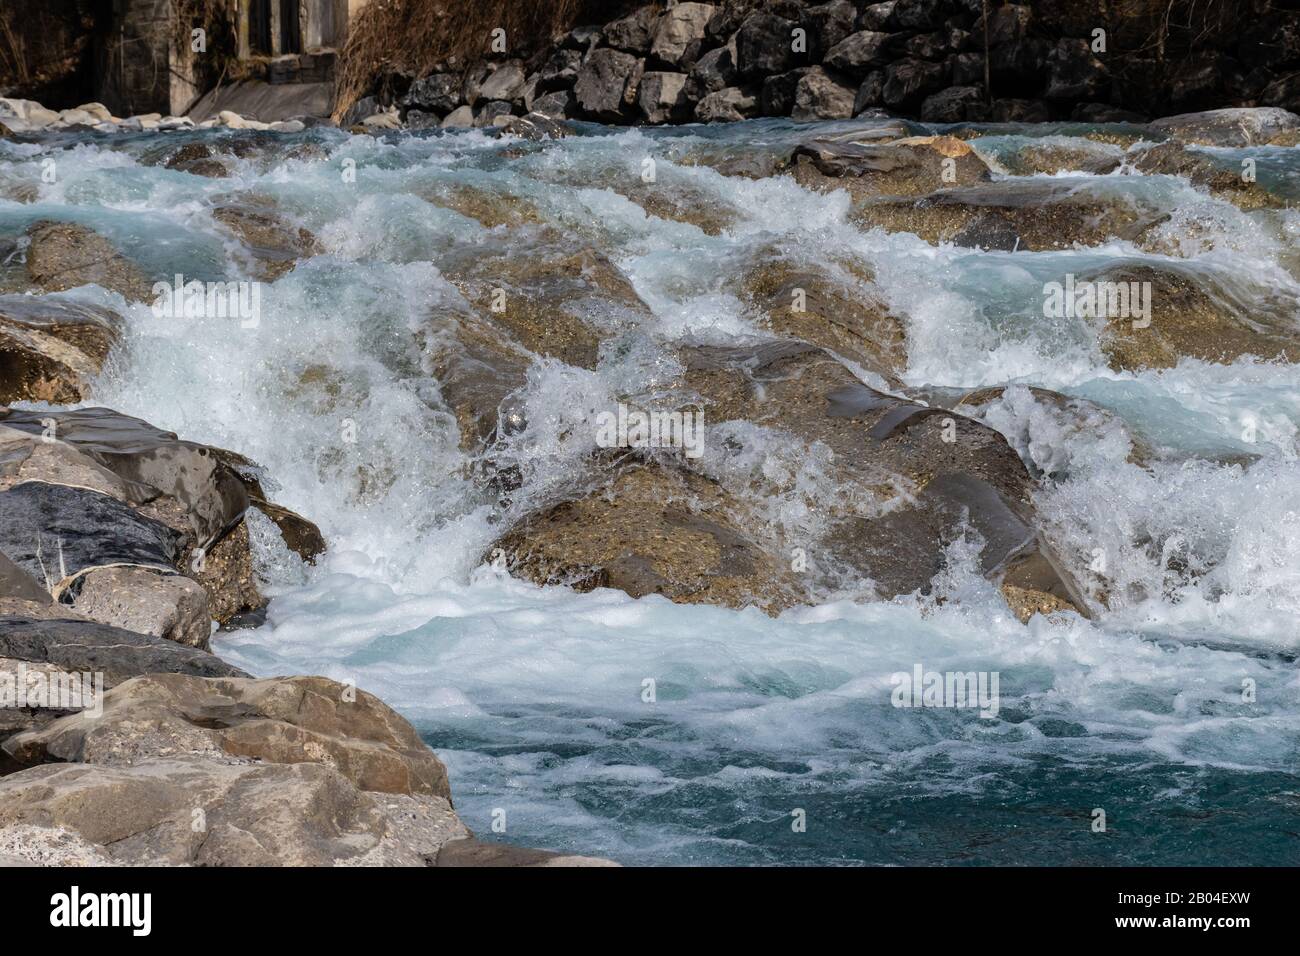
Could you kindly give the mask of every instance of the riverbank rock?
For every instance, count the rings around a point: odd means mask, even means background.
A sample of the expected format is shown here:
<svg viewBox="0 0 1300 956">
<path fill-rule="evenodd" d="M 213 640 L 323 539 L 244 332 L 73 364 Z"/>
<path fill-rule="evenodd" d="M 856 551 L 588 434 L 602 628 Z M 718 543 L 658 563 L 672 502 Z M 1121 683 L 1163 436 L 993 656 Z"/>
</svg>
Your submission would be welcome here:
<svg viewBox="0 0 1300 956">
<path fill-rule="evenodd" d="M 61 292 L 91 283 L 120 294 L 128 301 L 152 301 L 151 285 L 133 262 L 123 255 L 106 239 L 86 227 L 72 223 L 41 221 L 28 227 L 27 274 L 32 284 L 47 292 Z"/>
<path fill-rule="evenodd" d="M 101 370 L 109 352 L 120 336 L 122 317 L 107 309 L 49 296 L 9 296 L 0 296 L 0 403 L 19 401 L 40 401 L 56 404 L 80 402 L 88 393 L 88 382 Z"/>
<path fill-rule="evenodd" d="M 1185 356 L 1208 362 L 1230 362 L 1244 355 L 1293 361 L 1300 355 L 1300 340 L 1286 303 L 1279 303 L 1274 313 L 1237 299 L 1229 287 L 1206 274 L 1170 264 L 1158 268 L 1140 264 L 1121 264 L 1080 276 L 1081 282 L 1150 283 L 1150 320 L 1117 316 L 1100 319 L 1100 345 L 1113 369 L 1172 368 Z"/>
<path fill-rule="evenodd" d="M 207 757 L 148 758 L 128 767 L 54 763 L 0 777 L 0 835 L 14 825 L 69 831 L 119 865 L 273 866 L 425 866 L 435 862 L 438 850 L 449 840 L 469 836 L 446 800 L 438 797 L 372 793 L 359 789 L 340 772 L 317 763 L 261 764 L 233 759 L 222 761 Z M 10 851 L 26 855 L 26 843 L 15 842 Z"/>
<path fill-rule="evenodd" d="M 29 765 L 58 761 L 125 766 L 152 757 L 202 755 L 245 758 L 265 763 L 322 763 L 340 772 L 360 789 L 385 793 L 435 796 L 451 800 L 445 768 L 408 723 L 371 694 L 319 677 L 212 680 L 169 674 L 141 677 L 121 684 L 105 695 L 102 715 L 75 714 L 56 721 L 42 730 L 8 739 L 3 746 L 13 759 Z"/>
<path fill-rule="evenodd" d="M 37 619 L 11 616 L 0 618 L 0 658 L 46 665 L 74 673 L 98 672 L 103 674 L 105 686 L 109 688 L 146 674 L 176 674 L 194 677 L 247 677 L 242 671 L 207 652 L 162 638 L 133 632 L 91 621 L 76 619 Z"/>
</svg>

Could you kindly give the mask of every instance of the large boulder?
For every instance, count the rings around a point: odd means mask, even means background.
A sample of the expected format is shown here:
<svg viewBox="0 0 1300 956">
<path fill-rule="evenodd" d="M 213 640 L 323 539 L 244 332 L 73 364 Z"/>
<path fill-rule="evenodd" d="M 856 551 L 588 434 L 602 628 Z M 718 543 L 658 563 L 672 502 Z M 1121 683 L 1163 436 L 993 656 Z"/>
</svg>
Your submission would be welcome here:
<svg viewBox="0 0 1300 956">
<path fill-rule="evenodd" d="M 863 30 L 849 36 L 828 50 L 824 61 L 826 65 L 837 70 L 856 75 L 863 75 L 875 67 L 888 65 L 889 59 L 887 49 L 891 38 L 888 34 L 867 30 Z"/>
<path fill-rule="evenodd" d="M 213 206 L 212 217 L 241 241 L 252 257 L 257 279 L 273 281 L 292 270 L 300 259 L 319 254 L 320 248 L 315 237 L 305 228 L 293 225 L 276 208 L 272 201 L 264 197 L 253 195 L 225 197 Z"/>
<path fill-rule="evenodd" d="M 743 76 L 756 78 L 785 72 L 804 62 L 804 57 L 793 51 L 794 31 L 799 25 L 794 21 L 768 13 L 756 13 L 746 19 L 735 36 L 737 69 Z"/>
<path fill-rule="evenodd" d="M 885 395 L 866 387 L 830 354 L 801 342 L 783 341 L 736 348 L 688 347 L 681 353 L 683 402 L 699 407 L 711 425 L 699 465 L 627 458 L 615 477 L 597 481 L 588 493 L 526 516 L 488 550 L 517 573 L 537 582 L 620 588 L 638 596 L 657 592 L 676 601 L 762 607 L 769 612 L 836 593 L 868 590 L 883 598 L 926 589 L 948 562 L 947 546 L 969 525 L 981 535 L 980 568 L 1015 600 L 1022 616 L 1045 604 L 1087 609 L 1080 592 L 1034 529 L 1029 476 L 1020 459 L 996 431 L 958 414 Z M 802 502 L 791 468 L 817 468 L 832 495 Z M 763 507 L 769 502 L 785 505 L 776 515 Z"/>
<path fill-rule="evenodd" d="M 216 680 L 162 673 L 126 681 L 104 696 L 102 714 L 77 714 L 57 720 L 42 730 L 8 739 L 3 746 L 12 759 L 28 765 L 58 761 L 108 765 L 128 765 L 143 759 L 187 754 L 238 757 L 269 763 L 323 763 L 337 770 L 362 790 L 409 795 L 422 794 L 451 799 L 445 768 L 410 725 L 373 695 L 321 677 Z"/>
<path fill-rule="evenodd" d="M 144 759 L 130 766 L 54 764 L 27 769 L 0 779 L 0 838 L 20 827 L 29 828 L 23 839 L 6 841 L 10 852 L 27 858 L 34 828 L 70 832 L 77 837 L 81 857 L 89 850 L 109 858 L 114 865 L 278 866 L 423 866 L 432 864 L 445 842 L 470 836 L 443 797 L 372 793 L 360 789 L 339 771 L 318 763 L 262 764 L 242 759 L 180 756 Z"/>
<path fill-rule="evenodd" d="M 892 385 L 900 384 L 897 376 L 907 367 L 906 331 L 901 321 L 889 311 L 867 276 L 854 275 L 851 268 L 844 268 L 839 276 L 782 258 L 762 260 L 746 272 L 741 281 L 741 294 L 759 310 L 761 326 L 773 334 L 817 345 L 880 376 Z"/>
<path fill-rule="evenodd" d="M 712 4 L 693 2 L 682 2 L 669 7 L 657 21 L 650 52 L 652 59 L 669 66 L 689 69 L 698 56 L 698 52 L 704 40 L 707 26 L 715 8 Z"/>
<path fill-rule="evenodd" d="M 440 73 L 427 76 L 415 81 L 400 102 L 402 106 L 445 115 L 460 105 L 461 95 L 461 76 L 449 73 Z"/>
<path fill-rule="evenodd" d="M 721 122 L 735 122 L 755 116 L 759 110 L 758 96 L 753 91 L 735 87 L 730 87 L 707 94 L 701 99 L 695 108 L 696 119 L 704 123 Z"/>
<path fill-rule="evenodd" d="M 658 124 L 680 120 L 689 115 L 690 105 L 685 90 L 687 78 L 685 74 L 666 72 L 646 72 L 643 77 L 640 85 L 638 101 L 642 115 L 647 123 Z"/>
<path fill-rule="evenodd" d="M 612 48 L 643 57 L 650 52 L 651 44 L 655 37 L 661 14 L 657 4 L 646 4 L 628 15 L 605 24 L 603 31 L 605 43 Z"/>
<path fill-rule="evenodd" d="M 110 349 L 120 337 L 121 317 L 108 309 L 50 296 L 12 296 L 0 296 L 0 403 L 19 401 L 41 401 L 55 404 L 76 403 L 87 396 L 89 382 L 101 369 Z"/>
<path fill-rule="evenodd" d="M 910 232 L 932 243 L 949 242 L 966 247 L 1037 251 L 1099 245 L 1114 238 L 1137 241 L 1165 215 L 1162 210 L 1131 196 L 1115 194 L 1088 181 L 1044 180 L 1004 180 L 952 188 L 911 199 L 889 199 L 859 203 L 852 214 L 856 221 L 893 232 Z"/>
<path fill-rule="evenodd" d="M 644 68 L 644 61 L 630 54 L 607 48 L 602 48 L 593 51 L 586 59 L 577 77 L 574 89 L 577 103 L 583 112 L 602 122 L 617 122 L 623 117 L 629 93 L 634 95 Z"/>
<path fill-rule="evenodd" d="M 142 675 L 177 674 L 195 677 L 247 677 L 244 672 L 209 653 L 168 640 L 73 617 L 38 619 L 27 617 L 0 617 L 0 658 L 50 665 L 67 672 L 84 673 L 102 673 L 105 686 L 111 688 Z"/>
<path fill-rule="evenodd" d="M 1287 206 L 1287 201 L 1271 192 L 1260 182 L 1245 178 L 1239 161 L 1224 161 L 1203 150 L 1189 148 L 1173 140 L 1153 145 L 1145 145 L 1131 149 L 1126 158 L 1134 170 L 1147 175 L 1158 174 L 1177 176 L 1188 179 L 1192 184 L 1206 189 L 1214 196 L 1227 200 L 1244 209 L 1281 208 Z"/>
<path fill-rule="evenodd" d="M 828 72 L 820 67 L 813 67 L 802 76 L 797 84 L 792 114 L 794 120 L 801 122 L 835 119 L 847 119 L 853 116 L 857 85 L 842 76 Z"/>
</svg>

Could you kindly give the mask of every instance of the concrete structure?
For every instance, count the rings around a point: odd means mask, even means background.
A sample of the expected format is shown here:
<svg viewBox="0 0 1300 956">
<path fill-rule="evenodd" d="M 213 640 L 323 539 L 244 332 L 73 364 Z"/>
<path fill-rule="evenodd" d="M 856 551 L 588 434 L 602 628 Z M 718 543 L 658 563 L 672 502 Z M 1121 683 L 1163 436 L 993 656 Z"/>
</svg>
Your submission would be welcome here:
<svg viewBox="0 0 1300 956">
<path fill-rule="evenodd" d="M 237 79 L 272 84 L 327 84 L 332 81 L 334 52 L 343 44 L 350 19 L 364 6 L 365 0 L 225 0 L 235 38 L 237 69 L 220 71 L 202 58 L 215 48 L 216 37 L 208 37 L 208 50 L 196 51 L 188 27 L 178 22 L 176 0 L 113 0 L 113 13 L 107 33 L 100 38 L 95 99 L 105 103 L 116 116 L 156 112 L 177 116 L 190 110 L 221 73 L 227 83 Z"/>
</svg>

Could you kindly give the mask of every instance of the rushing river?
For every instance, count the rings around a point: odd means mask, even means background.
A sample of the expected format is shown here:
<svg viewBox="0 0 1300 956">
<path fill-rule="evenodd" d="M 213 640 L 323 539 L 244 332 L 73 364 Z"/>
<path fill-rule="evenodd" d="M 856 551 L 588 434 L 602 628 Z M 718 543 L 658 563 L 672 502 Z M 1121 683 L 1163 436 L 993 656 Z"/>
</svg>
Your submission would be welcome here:
<svg viewBox="0 0 1300 956">
<path fill-rule="evenodd" d="M 808 192 L 788 178 L 725 177 L 695 157 L 779 154 L 810 129 L 772 120 L 718 127 L 640 131 L 596 129 L 541 147 L 473 132 L 373 137 L 310 129 L 236 161 L 232 178 L 210 180 L 142 162 L 159 137 L 88 138 L 5 147 L 0 195 L 40 182 L 36 196 L 0 199 L 0 236 L 43 217 L 79 221 L 110 237 L 154 279 L 242 277 L 248 253 L 213 221 L 210 200 L 237 191 L 263 195 L 316 236 L 322 250 L 262 290 L 260 325 L 157 317 L 146 304 L 127 307 L 128 335 L 98 383 L 94 401 L 267 465 L 276 499 L 319 523 L 331 547 L 316 567 L 303 567 L 259 520 L 253 529 L 271 603 L 265 626 L 217 635 L 216 652 L 254 674 L 315 673 L 358 683 L 408 716 L 447 763 L 461 817 L 484 837 L 641 863 L 1300 864 L 1300 365 L 1245 360 L 1125 374 L 1110 370 L 1094 339 L 1042 316 L 1043 283 L 1117 259 L 1178 264 L 1232 285 L 1243 303 L 1300 301 L 1300 212 L 1241 210 L 1173 176 L 1055 176 L 1141 199 L 1167 212 L 1165 257 L 1123 241 L 1063 252 L 982 252 L 854 226 L 846 194 Z M 1111 608 L 1022 624 L 959 551 L 929 597 L 835 601 L 778 616 L 528 585 L 480 562 L 498 532 L 459 444 L 457 426 L 417 346 L 418 334 L 458 295 L 439 264 L 503 246 L 523 256 L 540 225 L 549 223 L 616 262 L 654 313 L 646 340 L 723 342 L 754 331 L 753 318 L 727 281 L 737 262 L 761 246 L 812 262 L 853 259 L 873 271 L 878 292 L 908 324 L 907 386 L 1036 385 L 1090 400 L 1116 413 L 1116 421 L 1068 434 L 1022 391 L 1013 391 L 986 416 L 1035 467 L 1049 473 L 1036 502 L 1056 549 L 1077 562 L 1104 548 L 1115 585 Z M 534 369 L 525 396 L 535 466 L 558 481 L 572 464 L 560 436 L 577 410 L 622 387 L 623 366 L 584 371 L 549 362 Z M 999 712 L 893 707 L 891 674 L 928 670 L 998 673 Z M 526 201 L 543 223 L 488 227 L 428 199 L 457 184 Z M 649 157 L 661 188 L 725 221 L 718 235 L 648 212 L 618 193 L 644 175 Z M 1257 160 L 1260 180 L 1300 199 L 1300 149 L 1207 150 L 1210 155 Z M 1032 137 L 1085 130 L 1005 129 L 971 142 L 994 167 Z M 1145 468 L 1131 462 L 1122 428 L 1155 449 Z M 114 295 L 89 287 L 66 294 L 124 307 Z M 806 476 L 805 503 L 834 492 Z M 788 467 L 777 446 L 760 466 Z M 225 133 L 172 134 L 211 142 Z"/>
</svg>

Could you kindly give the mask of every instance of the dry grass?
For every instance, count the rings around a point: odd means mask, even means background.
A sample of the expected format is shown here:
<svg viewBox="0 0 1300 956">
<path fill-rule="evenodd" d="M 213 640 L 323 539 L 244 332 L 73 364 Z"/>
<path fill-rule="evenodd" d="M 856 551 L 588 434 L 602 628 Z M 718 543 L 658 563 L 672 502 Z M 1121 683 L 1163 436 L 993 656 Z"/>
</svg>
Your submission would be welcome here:
<svg viewBox="0 0 1300 956">
<path fill-rule="evenodd" d="M 493 30 L 505 29 L 508 56 L 527 56 L 577 25 L 586 16 L 599 23 L 620 15 L 621 4 L 586 0 L 379 0 L 371 0 L 351 23 L 338 67 L 334 114 L 336 121 L 353 104 L 389 76 L 398 73 L 418 77 L 440 70 L 462 71 L 470 62 L 490 55 Z"/>
<path fill-rule="evenodd" d="M 1124 21 L 1130 32 L 1146 37 L 1139 51 L 1154 51 L 1160 58 L 1198 48 L 1204 41 L 1231 34 L 1242 26 L 1245 17 L 1262 14 L 1272 7 L 1270 0 L 1116 0 L 1112 9 L 1117 20 Z"/>
</svg>

